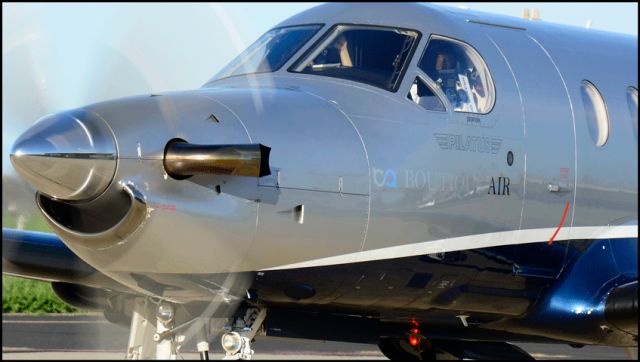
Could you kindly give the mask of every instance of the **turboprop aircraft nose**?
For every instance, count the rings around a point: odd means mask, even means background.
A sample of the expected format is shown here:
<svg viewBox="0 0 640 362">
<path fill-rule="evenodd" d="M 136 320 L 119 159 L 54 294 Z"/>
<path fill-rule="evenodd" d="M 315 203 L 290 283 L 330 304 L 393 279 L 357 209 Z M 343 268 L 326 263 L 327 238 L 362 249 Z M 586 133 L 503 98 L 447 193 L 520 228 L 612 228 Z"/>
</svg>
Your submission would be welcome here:
<svg viewBox="0 0 640 362">
<path fill-rule="evenodd" d="M 18 173 L 42 193 L 58 199 L 69 200 L 87 200 L 95 198 L 104 192 L 111 182 L 116 170 L 117 147 L 113 133 L 107 123 L 95 113 L 80 110 L 66 112 L 45 116 L 19 137 L 13 146 L 10 156 L 11 162 Z"/>
</svg>

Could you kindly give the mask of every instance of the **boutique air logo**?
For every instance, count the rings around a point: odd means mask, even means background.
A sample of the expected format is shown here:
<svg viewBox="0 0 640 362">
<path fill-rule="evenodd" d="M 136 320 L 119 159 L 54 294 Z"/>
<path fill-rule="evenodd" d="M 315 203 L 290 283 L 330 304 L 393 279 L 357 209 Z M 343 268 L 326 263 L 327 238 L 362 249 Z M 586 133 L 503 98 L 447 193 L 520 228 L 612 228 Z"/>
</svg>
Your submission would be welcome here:
<svg viewBox="0 0 640 362">
<path fill-rule="evenodd" d="M 381 170 L 383 169 L 373 168 L 373 179 L 374 183 L 377 187 L 393 189 L 397 188 L 397 176 L 395 171 L 391 169 Z"/>
</svg>

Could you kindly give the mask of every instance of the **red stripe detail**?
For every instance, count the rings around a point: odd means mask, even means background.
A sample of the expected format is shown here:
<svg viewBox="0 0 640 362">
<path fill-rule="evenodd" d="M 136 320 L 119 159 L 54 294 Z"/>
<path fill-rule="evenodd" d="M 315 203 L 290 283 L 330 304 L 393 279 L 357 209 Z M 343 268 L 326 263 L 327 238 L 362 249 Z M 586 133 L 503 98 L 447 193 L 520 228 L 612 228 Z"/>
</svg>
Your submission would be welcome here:
<svg viewBox="0 0 640 362">
<path fill-rule="evenodd" d="M 561 221 L 552 237 L 551 237 L 549 241 L 549 245 L 552 245 L 553 241 L 564 224 L 568 211 L 570 207 L 570 202 L 568 201 L 567 200 L 563 216 L 562 217 Z"/>
<path fill-rule="evenodd" d="M 178 210 L 176 208 L 176 205 L 172 204 L 153 204 L 154 207 L 163 210 L 174 211 Z"/>
</svg>

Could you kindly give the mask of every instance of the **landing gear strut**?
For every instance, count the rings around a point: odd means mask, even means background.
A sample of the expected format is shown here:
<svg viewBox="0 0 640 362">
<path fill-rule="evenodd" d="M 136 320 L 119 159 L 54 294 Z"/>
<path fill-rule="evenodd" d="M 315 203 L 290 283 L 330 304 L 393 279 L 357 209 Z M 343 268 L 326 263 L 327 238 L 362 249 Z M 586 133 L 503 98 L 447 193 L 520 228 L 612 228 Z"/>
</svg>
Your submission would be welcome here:
<svg viewBox="0 0 640 362">
<path fill-rule="evenodd" d="M 134 302 L 132 321 L 126 358 L 135 360 L 156 358 L 157 359 L 167 359 L 176 360 L 181 343 L 184 342 L 184 336 L 176 334 L 172 332 L 175 314 L 175 308 L 172 304 L 165 302 L 155 302 L 150 298 L 137 298 Z"/>
<path fill-rule="evenodd" d="M 130 335 L 127 349 L 126 358 L 134 360 L 143 359 L 155 359 L 176 360 L 180 355 L 180 349 L 186 340 L 186 336 L 195 336 L 197 349 L 201 360 L 209 360 L 209 337 L 213 328 L 218 332 L 221 328 L 210 325 L 217 318 L 207 313 L 195 313 L 189 307 L 149 297 L 140 297 L 133 300 Z M 239 308 L 230 320 L 231 323 L 223 328 L 222 345 L 226 353 L 224 359 L 239 360 L 251 360 L 254 352 L 251 348 L 251 343 L 258 332 L 262 331 L 262 324 L 266 316 L 266 309 L 257 306 Z"/>
<path fill-rule="evenodd" d="M 176 325 L 176 313 L 179 306 L 165 301 L 158 301 L 151 298 L 135 298 L 126 358 L 134 360 L 143 359 L 154 359 L 176 360 L 180 353 L 180 348 L 185 341 L 186 327 L 193 325 L 195 327 L 197 348 L 202 360 L 208 360 L 209 345 L 207 335 L 207 318 L 191 318 L 183 323 Z"/>
</svg>

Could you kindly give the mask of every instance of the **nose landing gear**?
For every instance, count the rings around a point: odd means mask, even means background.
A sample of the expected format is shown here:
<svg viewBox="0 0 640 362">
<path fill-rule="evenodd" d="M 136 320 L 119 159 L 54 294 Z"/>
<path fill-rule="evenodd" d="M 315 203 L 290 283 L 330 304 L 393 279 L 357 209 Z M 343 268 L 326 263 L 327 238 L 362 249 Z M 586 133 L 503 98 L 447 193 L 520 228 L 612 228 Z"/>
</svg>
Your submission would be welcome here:
<svg viewBox="0 0 640 362">
<path fill-rule="evenodd" d="M 191 318 L 181 315 L 176 319 L 176 315 L 180 306 L 164 301 L 158 301 L 151 298 L 136 298 L 134 302 L 132 320 L 126 359 L 134 360 L 145 359 L 153 359 L 176 360 L 180 354 L 180 349 L 186 338 L 185 334 L 189 334 L 187 327 L 195 331 L 197 349 L 202 360 L 208 360 L 209 343 L 207 326 L 210 319 L 201 317 Z M 186 322 L 176 325 L 177 320 L 186 320 Z"/>
<path fill-rule="evenodd" d="M 213 331 L 220 332 L 220 328 L 213 327 L 214 320 L 221 320 L 213 315 L 192 314 L 182 305 L 147 297 L 140 297 L 133 300 L 130 335 L 127 349 L 126 358 L 131 360 L 146 359 L 155 359 L 176 360 L 180 355 L 180 349 L 188 336 L 195 336 L 196 346 L 202 360 L 209 360 L 209 337 Z M 232 360 L 251 360 L 255 352 L 250 348 L 254 337 L 260 332 L 267 313 L 266 309 L 254 304 L 250 307 L 242 307 L 236 311 L 232 318 L 228 319 L 232 322 L 223 328 L 222 346 L 226 353 L 223 359 Z"/>
<path fill-rule="evenodd" d="M 172 304 L 164 302 L 155 302 L 150 298 L 137 298 L 134 302 L 132 321 L 126 358 L 131 360 L 146 359 L 167 359 L 176 360 L 179 352 L 180 345 L 184 340 L 184 336 L 172 333 L 175 314 L 175 309 Z"/>
<path fill-rule="evenodd" d="M 226 353 L 224 360 L 251 360 L 254 352 L 251 348 L 251 343 L 255 335 L 261 330 L 262 324 L 266 316 L 266 309 L 262 308 L 247 308 L 243 315 L 234 318 L 231 325 L 226 327 L 227 332 L 222 336 L 221 340 L 222 346 Z"/>
</svg>

